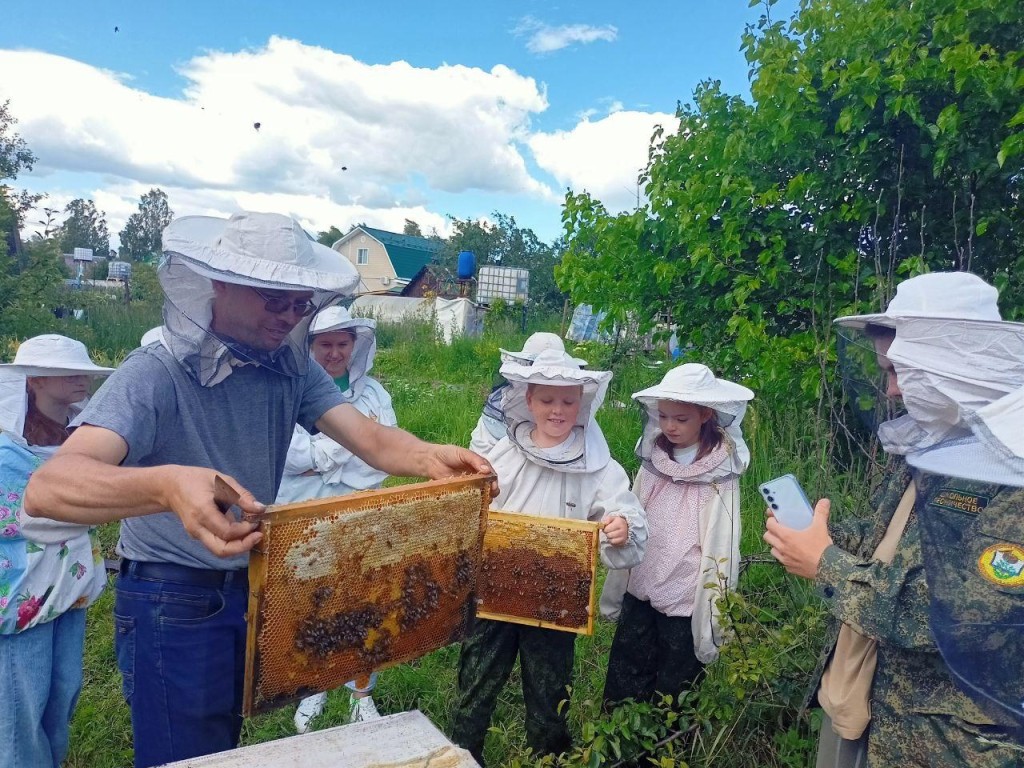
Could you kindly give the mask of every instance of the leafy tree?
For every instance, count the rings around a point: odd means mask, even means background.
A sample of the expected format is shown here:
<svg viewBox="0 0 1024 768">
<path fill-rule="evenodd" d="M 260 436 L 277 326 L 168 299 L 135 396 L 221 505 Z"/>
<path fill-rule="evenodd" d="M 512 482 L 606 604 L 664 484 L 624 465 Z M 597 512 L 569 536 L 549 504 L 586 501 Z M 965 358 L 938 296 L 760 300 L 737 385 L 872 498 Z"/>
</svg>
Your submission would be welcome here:
<svg viewBox="0 0 1024 768">
<path fill-rule="evenodd" d="M 70 253 L 76 247 L 91 248 L 96 256 L 108 257 L 110 248 L 108 231 L 104 213 L 97 210 L 92 200 L 75 199 L 68 204 L 63 211 L 68 215 L 58 233 L 60 247 L 63 253 Z"/>
<path fill-rule="evenodd" d="M 330 248 L 331 246 L 345 235 L 336 226 L 332 225 L 328 230 L 320 232 L 317 237 L 317 242 Z"/>
<path fill-rule="evenodd" d="M 716 81 L 701 83 L 691 104 L 679 108 L 680 129 L 667 139 L 658 131 L 644 182 L 649 204 L 635 212 L 612 217 L 588 194 L 568 194 L 563 214 L 568 249 L 557 279 L 576 301 L 596 304 L 621 321 L 629 312 L 650 327 L 659 313 L 670 312 L 683 340 L 728 372 L 757 370 L 760 382 L 785 392 L 798 377 L 808 395 L 817 388 L 832 316 L 884 305 L 898 278 L 928 269 L 970 269 L 994 281 L 1002 290 L 1009 316 L 1024 310 L 1024 212 L 1021 191 L 1024 150 L 1024 16 L 1017 5 L 999 0 L 936 0 L 925 4 L 898 0 L 804 0 L 790 22 L 770 20 L 771 1 L 758 26 L 745 31 L 742 44 L 751 72 L 751 102 L 724 93 Z"/>
<path fill-rule="evenodd" d="M 420 237 L 424 237 L 421 229 L 418 223 L 409 219 L 405 219 L 403 230 L 404 235 Z"/>
<path fill-rule="evenodd" d="M 17 213 L 11 205 L 7 196 L 0 191 L 0 319 L 4 316 L 12 300 L 15 281 L 12 252 L 14 249 L 9 243 L 18 232 L 18 222 Z"/>
<path fill-rule="evenodd" d="M 10 101 L 6 100 L 0 106 L 0 180 L 16 178 L 20 170 L 31 170 L 36 159 L 24 140 L 12 128 L 17 121 L 10 112 L 9 107 Z"/>
<path fill-rule="evenodd" d="M 23 337 L 39 333 L 53 324 L 53 309 L 59 305 L 65 271 L 57 239 L 36 237 L 28 241 L 24 247 L 25 265 L 0 293 L 0 333 Z"/>
<path fill-rule="evenodd" d="M 0 184 L 0 334 L 26 336 L 48 328 L 54 321 L 53 310 L 58 304 L 65 271 L 58 241 L 54 238 L 56 209 L 44 209 L 43 230 L 23 246 L 17 234 L 25 215 L 43 196 L 25 192 L 15 193 L 6 185 Z M 13 132 L 14 119 L 9 110 L 9 101 L 0 105 L 0 181 L 15 178 L 21 170 L 31 170 L 35 157 L 22 138 Z"/>
<path fill-rule="evenodd" d="M 148 263 L 133 264 L 132 274 L 129 282 L 130 290 L 128 297 L 132 302 L 142 302 L 160 306 L 163 300 L 163 295 L 155 266 Z"/>
<path fill-rule="evenodd" d="M 130 216 L 120 234 L 122 256 L 135 261 L 140 261 L 155 258 L 161 251 L 161 241 L 162 233 L 173 217 L 166 193 L 155 187 L 140 198 L 139 210 Z"/>
<path fill-rule="evenodd" d="M 31 170 L 36 159 L 24 140 L 13 129 L 16 120 L 9 111 L 9 99 L 0 104 L 0 260 L 10 254 L 18 254 L 21 249 L 19 231 L 25 212 L 36 204 L 44 196 L 25 192 L 15 193 L 11 188 L 2 182 L 7 179 L 15 179 L 21 170 Z"/>
</svg>

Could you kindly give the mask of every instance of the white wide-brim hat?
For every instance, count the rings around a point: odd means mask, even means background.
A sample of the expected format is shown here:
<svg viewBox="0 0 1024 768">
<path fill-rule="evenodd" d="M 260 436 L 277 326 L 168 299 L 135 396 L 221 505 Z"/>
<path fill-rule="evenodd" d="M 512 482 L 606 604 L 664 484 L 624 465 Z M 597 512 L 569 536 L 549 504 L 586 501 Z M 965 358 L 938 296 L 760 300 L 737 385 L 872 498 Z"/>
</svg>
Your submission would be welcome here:
<svg viewBox="0 0 1024 768">
<path fill-rule="evenodd" d="M 846 316 L 835 319 L 834 323 L 847 328 L 862 330 L 869 324 L 895 328 L 897 318 L 923 317 L 968 320 L 1001 321 L 998 305 L 998 291 L 979 277 L 968 272 L 938 272 L 916 276 L 900 283 L 893 298 L 884 313 Z"/>
<path fill-rule="evenodd" d="M 582 404 L 577 419 L 577 426 L 586 426 L 602 403 L 612 376 L 611 372 L 582 370 L 580 361 L 563 351 L 545 350 L 538 354 L 532 364 L 509 362 L 502 365 L 498 372 L 512 385 L 503 397 L 503 407 L 507 421 L 515 422 L 532 419 L 525 404 L 525 393 L 528 384 L 559 386 L 583 386 Z"/>
<path fill-rule="evenodd" d="M 746 387 L 724 379 L 717 378 L 709 368 L 702 364 L 686 363 L 668 371 L 660 383 L 633 394 L 632 398 L 646 407 L 654 415 L 659 401 L 668 400 L 712 408 L 718 415 L 719 424 L 724 427 L 729 426 L 733 420 L 743 415 L 747 402 L 754 398 L 754 392 Z"/>
<path fill-rule="evenodd" d="M 346 308 L 339 306 L 332 306 L 324 309 L 316 315 L 310 328 L 309 334 L 314 335 L 343 330 L 369 329 L 374 330 L 377 322 L 372 318 L 362 317 L 353 317 Z"/>
<path fill-rule="evenodd" d="M 499 347 L 502 362 L 516 362 L 528 364 L 532 363 L 540 353 L 546 350 L 561 352 L 565 351 L 564 343 L 558 335 L 550 332 L 536 332 L 527 338 L 522 350 L 518 351 L 507 350 Z M 573 358 L 581 367 L 585 366 L 587 361 Z"/>
<path fill-rule="evenodd" d="M 346 257 L 312 240 L 296 220 L 276 213 L 243 212 L 224 219 L 201 216 L 186 216 L 173 220 L 163 232 L 163 257 L 158 274 L 164 293 L 164 342 L 174 357 L 193 373 L 202 386 L 214 386 L 231 373 L 227 342 L 211 331 L 216 281 L 258 289 L 313 292 L 311 300 L 317 311 L 332 304 L 356 287 L 360 275 Z M 287 375 L 304 375 L 308 365 L 307 333 L 312 319 L 310 315 L 297 322 L 286 340 L 260 363 Z M 231 354 L 249 355 L 236 344 Z"/>
<path fill-rule="evenodd" d="M 163 326 L 161 325 L 150 329 L 143 334 L 140 341 L 140 346 L 147 346 L 154 343 L 162 343 L 164 339 Z"/>
<path fill-rule="evenodd" d="M 582 362 L 563 351 L 547 349 L 540 352 L 532 363 L 505 362 L 498 371 L 509 383 L 502 396 L 502 407 L 511 440 L 521 448 L 531 460 L 544 466 L 554 466 L 546 456 L 534 452 L 523 445 L 516 435 L 516 430 L 533 419 L 525 399 L 530 384 L 554 386 L 580 386 L 583 391 L 574 429 L 582 430 L 583 444 L 581 460 L 559 461 L 556 468 L 564 472 L 594 472 L 606 466 L 611 457 L 607 442 L 594 417 L 604 400 L 612 375 L 611 371 L 590 371 L 581 369 Z"/>
<path fill-rule="evenodd" d="M 309 331 L 311 338 L 321 334 L 338 331 L 347 331 L 354 336 L 353 347 L 347 367 L 349 378 L 349 391 L 353 397 L 359 397 L 365 385 L 363 379 L 373 367 L 377 347 L 375 333 L 376 323 L 375 319 L 359 316 L 353 317 L 347 309 L 340 306 L 331 306 L 320 311 L 315 317 Z"/>
<path fill-rule="evenodd" d="M 184 216 L 173 220 L 163 232 L 163 251 L 183 256 L 191 269 L 211 279 L 238 284 L 286 290 L 310 290 L 344 294 L 355 288 L 360 276 L 350 261 L 337 252 L 311 239 L 295 219 L 280 214 L 245 212 L 224 219 L 202 216 Z"/>
<path fill-rule="evenodd" d="M 20 345 L 12 363 L 0 365 L 0 370 L 19 374 L 29 377 L 48 377 L 86 375 L 95 376 L 105 376 L 111 374 L 115 369 L 93 364 L 83 343 L 58 334 L 45 334 L 28 339 Z"/>
</svg>

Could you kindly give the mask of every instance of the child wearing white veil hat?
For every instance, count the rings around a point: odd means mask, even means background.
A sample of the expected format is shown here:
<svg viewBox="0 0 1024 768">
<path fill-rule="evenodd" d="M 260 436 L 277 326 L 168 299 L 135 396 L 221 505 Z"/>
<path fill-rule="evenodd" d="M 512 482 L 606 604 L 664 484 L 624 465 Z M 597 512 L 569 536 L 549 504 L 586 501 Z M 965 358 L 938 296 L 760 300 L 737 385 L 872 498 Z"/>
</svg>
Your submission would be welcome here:
<svg viewBox="0 0 1024 768">
<path fill-rule="evenodd" d="M 347 309 L 337 306 L 324 309 L 315 317 L 310 330 L 312 356 L 331 376 L 346 402 L 377 423 L 387 426 L 397 426 L 397 421 L 390 395 L 376 379 L 368 375 L 372 368 L 376 350 L 375 319 L 352 317 Z M 380 487 L 388 474 L 372 467 L 350 451 L 322 433 L 312 435 L 300 425 L 296 425 L 288 452 L 277 503 L 285 503 L 347 494 L 356 491 Z M 352 693 L 351 721 L 358 721 L 379 717 L 370 693 L 376 684 L 376 673 L 346 684 Z M 322 714 L 328 694 L 319 693 L 302 699 L 295 713 L 294 720 L 298 733 L 306 733 L 312 719 Z"/>
<path fill-rule="evenodd" d="M 641 562 L 647 535 L 643 509 L 629 488 L 629 478 L 613 458 L 593 416 L 605 397 L 611 372 L 580 370 L 580 361 L 560 351 L 544 350 L 529 364 L 508 362 L 499 371 L 509 384 L 502 402 L 508 433 L 486 455 L 498 475 L 500 494 L 491 502 L 494 509 L 544 516 L 606 522 L 599 547 L 602 560 L 608 568 L 629 568 Z M 495 705 L 518 655 L 523 672 L 527 742 L 537 755 L 561 753 L 572 746 L 561 701 L 567 698 L 566 688 L 571 684 L 575 636 L 566 632 L 481 619 L 463 644 L 459 662 L 457 706 L 453 717 L 453 741 L 468 749 L 482 765 L 484 740 Z"/>
<path fill-rule="evenodd" d="M 32 517 L 22 513 L 22 496 L 30 474 L 57 450 L 68 436 L 68 423 L 87 401 L 90 377 L 109 375 L 113 369 L 93 364 L 83 343 L 52 333 L 28 339 L 19 348 L 13 364 L 0 365 L 0 601 L 0 715 L 0 728 L 9 742 L 0 754 L 0 767 L 60 765 L 67 753 L 70 721 L 82 682 L 82 662 L 85 633 L 85 608 L 99 596 L 106 582 L 103 560 L 92 527 Z"/>
<path fill-rule="evenodd" d="M 645 428 L 636 450 L 643 463 L 633 488 L 646 510 L 649 529 L 648 548 L 643 562 L 629 572 L 612 572 L 606 581 L 601 600 L 602 614 L 619 620 L 610 654 L 604 698 L 609 706 L 624 700 L 652 701 L 657 692 L 677 697 L 691 687 L 705 664 L 716 659 L 722 636 L 716 603 L 720 590 L 705 588 L 708 583 L 734 590 L 739 576 L 740 508 L 739 477 L 749 464 L 749 454 L 739 426 L 753 392 L 742 386 L 716 377 L 704 364 L 685 364 L 668 371 L 661 383 L 632 395 L 646 410 Z"/>
<path fill-rule="evenodd" d="M 507 433 L 502 402 L 509 385 L 500 375 L 498 381 L 486 398 L 481 415 L 471 435 L 470 449 L 482 455 L 488 452 Z M 564 352 L 564 343 L 558 335 L 548 332 L 536 332 L 528 337 L 521 350 L 515 351 L 499 348 L 501 363 L 517 363 L 525 365 L 531 365 L 539 353 L 545 350 Z M 578 360 L 579 367 L 586 366 L 586 361 Z"/>
</svg>

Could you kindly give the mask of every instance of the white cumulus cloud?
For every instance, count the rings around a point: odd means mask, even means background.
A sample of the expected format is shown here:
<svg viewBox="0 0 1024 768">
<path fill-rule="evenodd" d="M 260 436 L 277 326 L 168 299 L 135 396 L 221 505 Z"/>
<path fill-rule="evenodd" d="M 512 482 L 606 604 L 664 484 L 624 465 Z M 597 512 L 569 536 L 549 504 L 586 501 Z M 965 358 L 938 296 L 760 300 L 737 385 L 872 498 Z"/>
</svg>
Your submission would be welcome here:
<svg viewBox="0 0 1024 768">
<path fill-rule="evenodd" d="M 536 134 L 528 141 L 537 165 L 555 177 L 561 185 L 577 192 L 587 191 L 613 212 L 633 209 L 642 190 L 637 188 L 638 173 L 647 165 L 650 145 L 656 126 L 661 125 L 667 135 L 678 130 L 678 118 L 668 113 L 628 111 L 620 109 L 599 120 L 583 119 L 570 130 Z"/>
<path fill-rule="evenodd" d="M 294 211 L 316 226 L 344 226 L 360 221 L 400 229 L 405 218 L 415 218 L 425 230 L 445 226 L 441 215 L 425 213 L 430 192 L 457 194 L 475 191 L 524 196 L 550 202 L 558 199 L 546 184 L 530 175 L 523 156 L 532 117 L 548 109 L 546 87 L 500 63 L 489 70 L 447 63 L 434 68 L 415 67 L 403 61 L 371 66 L 348 55 L 274 36 L 263 47 L 233 52 L 207 52 L 180 65 L 178 72 L 187 83 L 179 95 L 154 95 L 135 85 L 130 76 L 101 69 L 62 56 L 30 50 L 0 50 L 0 72 L 18 72 L 18 77 L 0 78 L 0 101 L 9 99 L 19 132 L 39 159 L 32 174 L 22 175 L 21 183 L 41 188 L 47 175 L 100 174 L 105 182 L 92 198 L 108 213 L 113 233 L 118 219 L 135 208 L 139 195 L 155 185 L 165 190 L 178 213 L 197 213 L 183 202 L 190 200 L 222 213 L 258 203 L 266 210 Z M 62 190 L 73 196 L 85 196 L 80 191 Z"/>
<path fill-rule="evenodd" d="M 548 53 L 563 49 L 574 44 L 587 44 L 598 41 L 612 42 L 617 38 L 618 30 L 614 25 L 593 26 L 584 24 L 573 24 L 557 26 L 551 26 L 531 16 L 527 16 L 521 19 L 512 32 L 517 36 L 527 36 L 526 48 L 532 53 L 537 54 Z"/>
</svg>

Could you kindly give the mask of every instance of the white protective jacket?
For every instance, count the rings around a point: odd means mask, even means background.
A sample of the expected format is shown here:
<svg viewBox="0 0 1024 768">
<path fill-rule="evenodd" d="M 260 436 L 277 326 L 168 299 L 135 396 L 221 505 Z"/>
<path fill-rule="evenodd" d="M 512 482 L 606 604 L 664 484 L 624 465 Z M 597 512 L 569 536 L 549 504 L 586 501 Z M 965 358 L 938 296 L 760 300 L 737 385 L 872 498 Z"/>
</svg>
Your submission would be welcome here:
<svg viewBox="0 0 1024 768">
<path fill-rule="evenodd" d="M 379 487 L 387 476 L 385 472 L 375 469 L 347 449 L 323 434 L 312 435 L 300 426 L 296 425 L 287 456 L 277 503 L 287 503 L 347 494 L 356 491 Z M 385 426 L 397 426 L 397 419 L 390 396 L 380 383 L 366 374 L 372 367 L 376 349 L 374 320 L 362 318 L 351 318 L 330 328 L 349 330 L 355 334 L 355 342 L 349 365 L 349 389 L 343 393 L 346 400 L 363 414 Z M 343 309 L 331 308 L 325 314 Z M 311 471 L 316 474 L 304 474 Z"/>
</svg>

